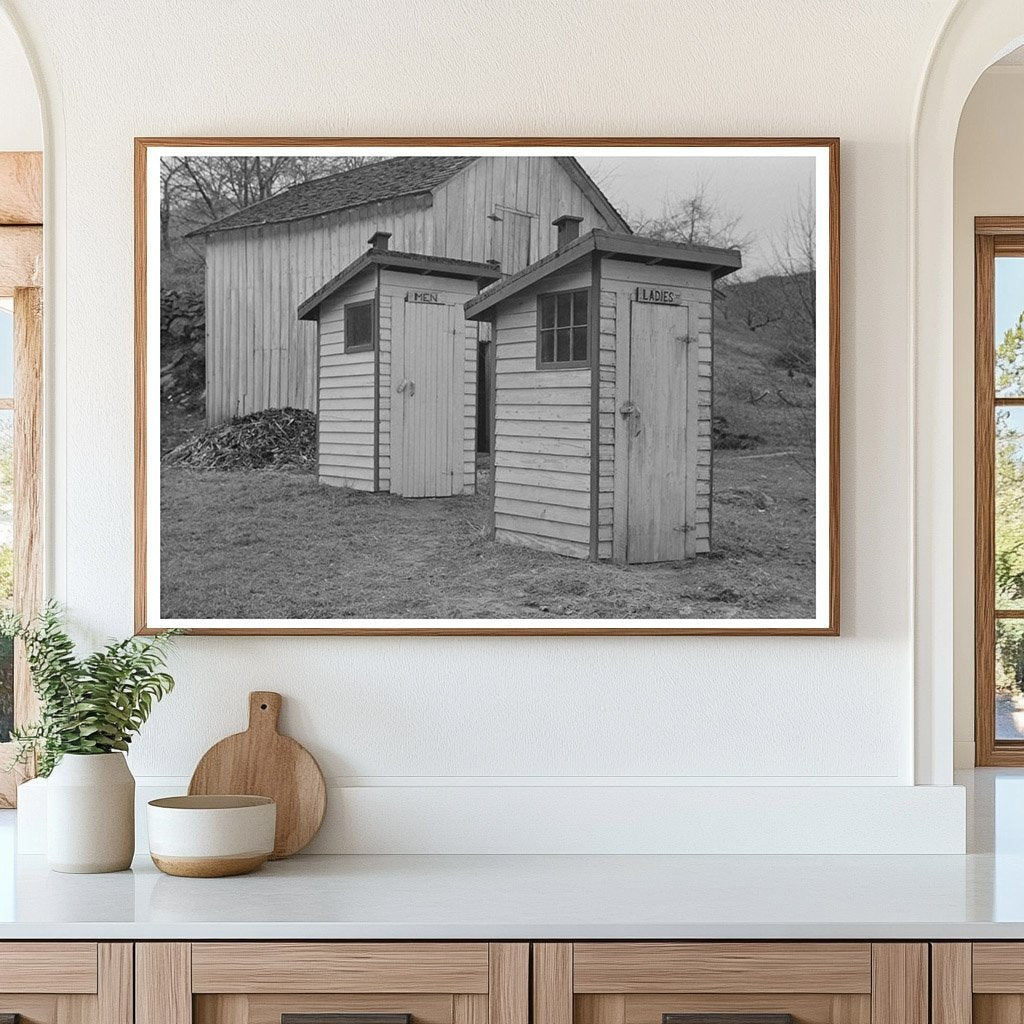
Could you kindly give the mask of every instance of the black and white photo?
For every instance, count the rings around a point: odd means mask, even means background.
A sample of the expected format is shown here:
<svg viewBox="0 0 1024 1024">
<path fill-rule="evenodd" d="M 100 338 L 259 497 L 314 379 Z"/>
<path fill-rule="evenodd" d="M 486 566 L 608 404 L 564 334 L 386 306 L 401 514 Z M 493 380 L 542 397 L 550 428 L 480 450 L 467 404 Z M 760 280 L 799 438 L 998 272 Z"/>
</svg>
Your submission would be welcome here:
<svg viewBox="0 0 1024 1024">
<path fill-rule="evenodd" d="M 139 139 L 137 604 L 140 629 L 260 632 L 833 632 L 837 631 L 837 144 L 836 140 L 592 141 L 495 145 L 482 140 L 338 142 Z"/>
</svg>

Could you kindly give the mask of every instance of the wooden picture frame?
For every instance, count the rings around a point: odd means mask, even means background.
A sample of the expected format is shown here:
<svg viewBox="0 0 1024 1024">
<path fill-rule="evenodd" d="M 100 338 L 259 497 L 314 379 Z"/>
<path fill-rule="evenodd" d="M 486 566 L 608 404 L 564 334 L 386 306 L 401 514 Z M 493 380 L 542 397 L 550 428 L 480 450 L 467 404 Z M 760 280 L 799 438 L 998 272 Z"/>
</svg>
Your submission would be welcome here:
<svg viewBox="0 0 1024 1024">
<path fill-rule="evenodd" d="M 144 137 L 135 139 L 135 326 L 136 348 L 135 469 L 135 627 L 139 634 L 151 634 L 172 624 L 205 635 L 527 635 L 596 636 L 609 635 L 760 635 L 837 636 L 840 622 L 839 323 L 839 140 L 835 138 L 560 138 L 556 137 L 384 138 L 237 138 Z M 309 153 L 327 150 L 385 153 L 431 152 L 483 154 L 504 151 L 566 159 L 565 154 L 623 150 L 641 156 L 654 150 L 679 157 L 713 153 L 734 157 L 748 153 L 761 157 L 784 151 L 815 159 L 818 258 L 814 279 L 827 302 L 817 304 L 816 335 L 814 503 L 815 510 L 814 615 L 798 619 L 589 619 L 582 621 L 540 617 L 510 620 L 458 619 L 297 620 L 188 618 L 161 615 L 159 537 L 149 535 L 157 513 L 153 503 L 160 477 L 158 438 L 154 441 L 154 383 L 159 377 L 159 367 L 153 368 L 160 337 L 154 337 L 154 279 L 159 287 L 159 271 L 154 269 L 155 221 L 160 210 L 152 188 L 161 155 L 255 152 Z M 380 375 L 389 372 L 386 359 L 374 351 L 374 417 L 381 415 Z M 590 519 L 589 553 L 612 550 L 598 541 L 599 520 L 596 497 Z M 594 411 L 589 476 L 597 483 L 598 412 Z M 590 262 L 595 269 L 587 285 L 601 304 L 600 252 L 596 251 Z M 374 487 L 381 478 L 378 425 L 372 448 Z M 641 247 L 627 258 L 653 266 L 662 262 L 659 254 L 644 253 Z M 622 219 L 590 178 L 594 204 L 603 202 Z M 479 362 L 494 369 L 493 344 Z M 710 457 L 711 409 L 704 428 Z M 375 301 L 381 303 L 381 272 L 378 267 Z M 596 373 L 592 374 L 591 396 L 600 393 Z M 621 429 L 613 413 L 607 422 L 614 433 Z M 493 440 L 495 417 L 493 403 L 488 415 Z M 593 342 L 601 344 L 600 323 L 595 324 Z M 315 347 L 319 362 L 322 348 L 319 327 Z M 537 216 L 531 215 L 529 230 L 536 231 Z M 688 517 L 680 530 L 695 530 Z M 530 259 L 541 256 L 529 242 Z M 493 500 L 488 522 L 495 526 Z M 600 237 L 585 244 L 601 247 Z M 711 465 L 705 474 L 710 492 Z M 601 357 L 594 347 L 593 367 Z"/>
</svg>

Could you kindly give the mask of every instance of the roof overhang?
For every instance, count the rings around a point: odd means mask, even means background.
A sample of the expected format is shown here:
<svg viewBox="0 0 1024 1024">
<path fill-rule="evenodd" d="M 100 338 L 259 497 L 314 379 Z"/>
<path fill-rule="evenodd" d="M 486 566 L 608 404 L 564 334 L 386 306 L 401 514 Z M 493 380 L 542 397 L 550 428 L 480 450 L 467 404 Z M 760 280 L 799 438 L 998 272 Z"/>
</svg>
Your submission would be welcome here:
<svg viewBox="0 0 1024 1024">
<path fill-rule="evenodd" d="M 410 273 L 455 279 L 475 280 L 480 283 L 497 281 L 501 275 L 495 267 L 483 263 L 384 250 L 370 250 L 359 257 L 328 282 L 299 305 L 297 314 L 299 320 L 317 320 L 319 307 L 327 298 L 365 271 L 373 267 L 401 270 Z"/>
<path fill-rule="evenodd" d="M 595 229 L 514 275 L 489 286 L 464 306 L 469 319 L 488 319 L 495 307 L 520 292 L 535 286 L 551 275 L 564 271 L 583 258 L 594 253 L 609 258 L 652 265 L 674 266 L 707 271 L 716 280 L 739 269 L 743 265 L 739 249 L 729 249 L 680 243 Z"/>
</svg>

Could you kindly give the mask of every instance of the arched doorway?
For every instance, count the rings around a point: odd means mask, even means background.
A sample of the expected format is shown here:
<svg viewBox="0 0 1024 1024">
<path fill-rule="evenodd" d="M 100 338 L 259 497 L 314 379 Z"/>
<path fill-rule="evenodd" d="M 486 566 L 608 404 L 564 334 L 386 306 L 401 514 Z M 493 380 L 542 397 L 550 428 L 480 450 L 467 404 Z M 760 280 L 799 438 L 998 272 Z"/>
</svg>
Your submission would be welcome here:
<svg viewBox="0 0 1024 1024">
<path fill-rule="evenodd" d="M 941 33 L 924 76 L 911 141 L 912 210 L 910 227 L 911 297 L 915 395 L 914 400 L 914 582 L 916 737 L 916 782 L 943 785 L 952 782 L 955 650 L 962 639 L 958 593 L 973 586 L 973 573 L 965 580 L 961 545 L 957 537 L 954 462 L 955 441 L 953 417 L 954 373 L 954 151 L 961 114 L 978 77 L 995 61 L 1024 41 L 1024 10 L 1018 0 L 963 0 L 952 12 Z"/>
</svg>

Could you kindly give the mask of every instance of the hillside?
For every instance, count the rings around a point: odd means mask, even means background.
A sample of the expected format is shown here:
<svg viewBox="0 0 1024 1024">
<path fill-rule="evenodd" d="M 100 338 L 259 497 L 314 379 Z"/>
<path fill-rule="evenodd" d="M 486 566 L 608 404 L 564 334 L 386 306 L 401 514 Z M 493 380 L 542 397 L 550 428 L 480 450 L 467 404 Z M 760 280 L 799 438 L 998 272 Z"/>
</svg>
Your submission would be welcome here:
<svg viewBox="0 0 1024 1024">
<path fill-rule="evenodd" d="M 813 284 L 809 275 L 799 282 L 771 276 L 722 286 L 716 294 L 714 368 L 715 446 L 717 450 L 743 448 L 764 451 L 796 449 L 813 454 L 814 436 L 814 364 L 813 329 L 801 306 Z"/>
</svg>

